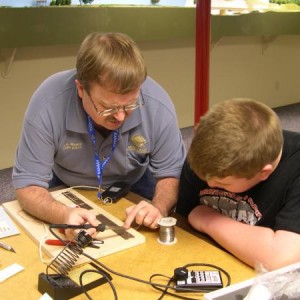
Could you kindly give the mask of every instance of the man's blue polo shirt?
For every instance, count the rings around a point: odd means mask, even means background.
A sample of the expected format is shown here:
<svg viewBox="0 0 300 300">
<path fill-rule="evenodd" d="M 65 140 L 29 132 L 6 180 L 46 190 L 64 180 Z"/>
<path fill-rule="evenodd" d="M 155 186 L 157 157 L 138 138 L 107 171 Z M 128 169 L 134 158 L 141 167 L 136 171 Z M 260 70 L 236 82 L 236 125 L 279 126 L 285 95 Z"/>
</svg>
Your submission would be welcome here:
<svg viewBox="0 0 300 300">
<path fill-rule="evenodd" d="M 25 117 L 22 134 L 18 146 L 13 173 L 13 181 L 15 188 L 21 188 L 32 185 L 48 188 L 48 183 L 52 177 L 52 170 L 66 184 L 70 186 L 85 185 L 97 187 L 98 183 L 95 175 L 94 150 L 87 128 L 87 117 L 77 93 L 75 84 L 76 70 L 70 70 L 55 74 L 45 80 L 33 95 L 28 107 Z M 115 150 L 103 172 L 103 188 L 117 181 L 123 181 L 133 184 L 140 179 L 148 167 L 155 178 L 175 177 L 179 178 L 181 170 L 186 154 L 180 131 L 177 124 L 177 117 L 173 104 L 168 95 L 155 81 L 148 77 L 140 88 L 146 104 L 133 112 L 120 129 L 119 139 Z M 104 139 L 96 130 L 96 148 L 102 160 L 110 154 L 112 146 L 112 135 Z"/>
</svg>

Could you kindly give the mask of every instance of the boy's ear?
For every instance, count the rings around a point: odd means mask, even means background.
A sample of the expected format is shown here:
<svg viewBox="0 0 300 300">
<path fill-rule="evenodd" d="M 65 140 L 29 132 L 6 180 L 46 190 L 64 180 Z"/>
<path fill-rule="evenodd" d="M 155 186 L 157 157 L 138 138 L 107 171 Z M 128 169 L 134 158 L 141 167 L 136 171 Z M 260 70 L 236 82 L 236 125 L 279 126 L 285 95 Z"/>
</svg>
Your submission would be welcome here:
<svg viewBox="0 0 300 300">
<path fill-rule="evenodd" d="M 267 179 L 271 174 L 274 170 L 274 166 L 272 164 L 268 164 L 264 166 L 260 172 L 260 179 L 263 181 Z"/>
</svg>

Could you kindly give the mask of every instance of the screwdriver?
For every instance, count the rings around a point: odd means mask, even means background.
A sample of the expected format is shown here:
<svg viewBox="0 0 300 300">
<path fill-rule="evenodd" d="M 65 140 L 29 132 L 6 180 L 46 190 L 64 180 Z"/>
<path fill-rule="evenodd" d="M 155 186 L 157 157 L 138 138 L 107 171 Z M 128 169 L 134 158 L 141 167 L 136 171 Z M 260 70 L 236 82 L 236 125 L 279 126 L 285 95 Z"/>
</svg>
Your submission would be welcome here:
<svg viewBox="0 0 300 300">
<path fill-rule="evenodd" d="M 0 247 L 6 250 L 13 252 L 15 252 L 15 251 L 10 245 L 0 242 Z"/>
</svg>

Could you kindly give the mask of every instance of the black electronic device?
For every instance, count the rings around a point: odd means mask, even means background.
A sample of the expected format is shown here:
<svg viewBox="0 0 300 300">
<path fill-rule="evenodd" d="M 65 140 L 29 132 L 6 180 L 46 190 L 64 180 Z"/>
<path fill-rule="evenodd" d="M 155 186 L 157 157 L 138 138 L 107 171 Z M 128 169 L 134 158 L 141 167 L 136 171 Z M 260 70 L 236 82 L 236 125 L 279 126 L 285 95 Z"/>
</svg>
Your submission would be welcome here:
<svg viewBox="0 0 300 300">
<path fill-rule="evenodd" d="M 220 271 L 216 270 L 202 270 L 194 271 L 196 270 L 189 271 L 185 268 L 180 272 L 179 268 L 175 270 L 174 274 L 175 286 L 176 291 L 182 291 L 197 290 L 214 290 L 223 287 L 222 277 Z"/>
<path fill-rule="evenodd" d="M 96 271 L 100 271 L 99 278 L 93 281 L 86 284 L 82 287 L 75 282 L 67 276 L 62 274 L 50 274 L 40 273 L 38 279 L 38 289 L 41 294 L 47 293 L 52 299 L 57 300 L 66 300 L 74 297 L 78 295 L 83 293 L 83 290 L 87 291 L 103 284 L 108 283 L 107 279 L 112 280 L 111 275 L 104 270 L 100 268 L 96 265 L 90 262 L 91 269 Z M 101 274 L 106 276 L 101 276 Z"/>
<path fill-rule="evenodd" d="M 112 279 L 109 273 L 106 272 L 97 265 L 93 263 L 89 263 L 89 268 L 84 272 L 98 273 L 100 278 L 93 280 L 82 286 L 77 283 L 67 276 L 80 256 L 84 254 L 83 249 L 89 245 L 93 238 L 84 230 L 81 230 L 73 240 L 67 243 L 63 249 L 51 262 L 46 269 L 46 273 L 40 273 L 38 280 L 38 289 L 42 294 L 46 293 L 55 300 L 66 300 L 74 297 L 88 290 L 108 282 Z M 67 228 L 73 225 L 63 224 L 50 224 L 49 228 L 51 233 L 54 234 L 51 228 Z M 56 274 L 50 274 L 51 269 Z M 80 283 L 80 278 L 76 281 Z"/>
<path fill-rule="evenodd" d="M 123 182 L 116 182 L 111 185 L 103 192 L 101 196 L 102 200 L 106 202 L 110 202 L 114 203 L 116 202 L 123 197 L 129 192 L 130 188 L 130 184 Z"/>
</svg>

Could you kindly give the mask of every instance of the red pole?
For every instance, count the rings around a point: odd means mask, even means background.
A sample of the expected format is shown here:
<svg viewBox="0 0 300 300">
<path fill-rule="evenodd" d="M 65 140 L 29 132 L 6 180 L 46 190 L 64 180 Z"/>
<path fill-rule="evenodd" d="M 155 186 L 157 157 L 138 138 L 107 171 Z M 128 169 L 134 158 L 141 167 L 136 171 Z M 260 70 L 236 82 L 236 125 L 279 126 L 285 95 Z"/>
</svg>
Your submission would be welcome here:
<svg viewBox="0 0 300 300">
<path fill-rule="evenodd" d="M 199 118 L 208 110 L 209 102 L 209 73 L 210 51 L 210 27 L 211 5 L 211 0 L 197 0 L 196 5 L 196 35 L 195 52 L 196 50 L 195 61 L 196 66 L 195 69 L 195 101 L 194 122 L 195 126 L 199 121 Z"/>
</svg>

